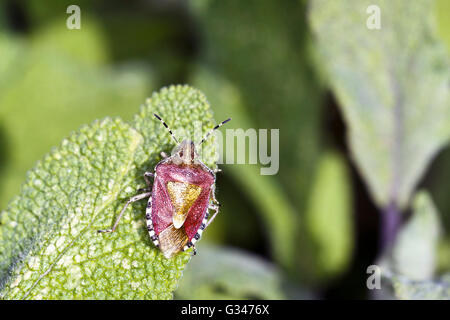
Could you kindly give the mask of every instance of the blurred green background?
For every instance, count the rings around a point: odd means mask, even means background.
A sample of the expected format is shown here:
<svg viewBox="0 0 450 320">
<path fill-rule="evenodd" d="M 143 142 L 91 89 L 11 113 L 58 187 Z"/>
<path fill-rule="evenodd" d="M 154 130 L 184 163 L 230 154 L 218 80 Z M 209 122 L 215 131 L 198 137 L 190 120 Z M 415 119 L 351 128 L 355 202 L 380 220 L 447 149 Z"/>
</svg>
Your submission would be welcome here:
<svg viewBox="0 0 450 320">
<path fill-rule="evenodd" d="M 4 210 L 10 198 L 18 192 L 28 169 L 63 138 L 81 125 L 106 116 L 120 116 L 128 121 L 152 92 L 170 84 L 187 83 L 203 91 L 211 103 L 217 122 L 229 117 L 233 118 L 226 128 L 280 128 L 280 169 L 276 176 L 261 176 L 258 165 L 223 165 L 218 178 L 218 198 L 222 205 L 221 213 L 198 245 L 199 253 L 187 267 L 174 298 L 262 298 L 282 299 L 311 298 L 375 298 L 366 288 L 367 268 L 380 257 L 380 207 L 355 161 L 347 136 L 351 126 L 347 116 L 343 116 L 340 88 L 326 67 L 308 17 L 310 2 L 297 0 L 199 1 L 116 0 L 102 1 L 29 0 L 24 1 L 3 0 L 0 4 L 0 208 Z M 440 237 L 437 244 L 432 279 L 450 271 L 450 150 L 448 146 L 435 157 L 419 180 L 417 189 L 427 189 L 439 215 Z M 445 43 L 447 56 L 450 49 L 450 1 L 440 0 L 431 7 L 433 28 L 440 42 Z M 81 9 L 81 30 L 66 29 L 66 7 L 76 3 Z M 406 220 L 414 209 L 408 204 L 399 208 Z"/>
</svg>

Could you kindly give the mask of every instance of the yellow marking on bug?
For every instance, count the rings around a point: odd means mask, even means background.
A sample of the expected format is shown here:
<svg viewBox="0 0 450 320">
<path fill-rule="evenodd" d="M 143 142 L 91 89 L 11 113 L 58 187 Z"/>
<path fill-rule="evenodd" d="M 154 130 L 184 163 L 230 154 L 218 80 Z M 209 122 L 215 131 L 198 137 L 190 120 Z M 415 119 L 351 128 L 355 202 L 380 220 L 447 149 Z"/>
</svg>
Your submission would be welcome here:
<svg viewBox="0 0 450 320">
<path fill-rule="evenodd" d="M 183 182 L 167 182 L 167 189 L 171 200 L 175 210 L 173 217 L 173 224 L 176 229 L 179 229 L 184 223 L 186 219 L 188 211 L 199 196 L 201 192 L 202 188 L 199 186 Z"/>
</svg>

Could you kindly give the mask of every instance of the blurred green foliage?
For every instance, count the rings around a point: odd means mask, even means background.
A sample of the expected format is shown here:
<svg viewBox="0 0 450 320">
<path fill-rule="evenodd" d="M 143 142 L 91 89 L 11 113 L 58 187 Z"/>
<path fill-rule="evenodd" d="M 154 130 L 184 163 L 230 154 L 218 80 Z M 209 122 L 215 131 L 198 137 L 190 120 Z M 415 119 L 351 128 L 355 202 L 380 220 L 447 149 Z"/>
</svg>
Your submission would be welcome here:
<svg viewBox="0 0 450 320">
<path fill-rule="evenodd" d="M 311 238 L 312 251 L 315 255 L 315 263 L 314 268 L 310 271 L 316 273 L 316 277 L 325 281 L 330 277 L 348 267 L 352 253 L 354 242 L 354 230 L 352 221 L 354 220 L 351 208 L 352 204 L 352 192 L 349 179 L 348 169 L 342 156 L 334 151 L 328 153 L 324 153 L 318 163 L 318 168 L 311 187 L 311 196 L 306 213 L 305 222 Z"/>
<path fill-rule="evenodd" d="M 448 256 L 450 219 L 450 159 L 448 147 L 432 162 L 437 150 L 444 147 L 448 134 L 448 104 L 438 98 L 448 94 L 448 87 L 436 85 L 449 74 L 446 65 L 450 44 L 448 0 L 437 0 L 432 7 L 422 2 L 370 0 L 382 8 L 383 30 L 374 35 L 365 28 L 367 2 L 264 0 L 236 1 L 164 1 L 78 0 L 82 16 L 82 30 L 67 30 L 66 24 L 68 0 L 48 0 L 44 7 L 41 0 L 1 2 L 0 8 L 0 210 L 17 193 L 28 169 L 73 129 L 104 116 L 119 116 L 128 121 L 153 90 L 166 85 L 187 82 L 204 92 L 213 110 L 216 123 L 230 116 L 234 119 L 220 131 L 233 128 L 280 129 L 280 169 L 275 176 L 260 176 L 260 165 L 222 165 L 223 172 L 218 174 L 218 199 L 222 203 L 221 212 L 198 246 L 199 254 L 187 269 L 177 298 L 276 298 L 313 297 L 307 291 L 331 292 L 348 280 L 361 281 L 356 287 L 356 298 L 365 297 L 364 279 L 355 277 L 361 253 L 369 246 L 359 241 L 363 226 L 374 221 L 359 209 L 373 206 L 372 201 L 383 207 L 391 200 L 393 171 L 399 177 L 397 201 L 404 208 L 410 207 L 409 198 L 418 183 L 430 192 L 430 196 L 420 196 L 418 201 L 441 217 L 436 222 L 443 227 L 435 249 L 429 274 L 446 273 L 450 267 Z M 407 107 L 416 111 L 416 117 L 407 112 L 405 121 L 410 128 L 401 134 L 407 148 L 402 157 L 401 170 L 391 170 L 391 142 L 390 107 L 393 99 L 390 75 L 395 79 Z M 183 113 L 166 119 L 170 126 L 186 125 Z M 356 187 L 361 179 L 370 190 L 374 201 L 363 196 Z M 217 268 L 201 261 L 205 259 L 223 261 Z M 335 103 L 342 112 L 342 119 L 333 118 Z M 168 138 L 160 149 L 170 149 L 172 141 Z M 437 50 L 439 40 L 447 46 L 447 56 L 442 48 Z M 408 69 L 409 56 L 415 63 L 416 69 Z M 257 293 L 266 281 L 268 291 Z M 230 251 L 226 246 L 241 248 L 241 252 Z M 398 295 L 398 297 L 416 297 L 421 295 Z M 339 141 L 347 133 L 348 142 Z M 402 283 L 410 284 L 412 280 L 407 277 Z M 375 259 L 377 251 L 369 253 Z M 292 288 L 280 284 L 286 281 Z"/>
<path fill-rule="evenodd" d="M 2 61 L 2 69 L 0 105 L 0 126 L 7 145 L 3 153 L 7 159 L 2 168 L 0 184 L 0 205 L 4 207 L 13 194 L 17 193 L 20 184 L 24 178 L 24 173 L 46 152 L 72 130 L 85 123 L 101 117 L 119 115 L 129 120 L 131 115 L 148 95 L 151 89 L 151 73 L 137 66 L 117 67 L 109 66 L 100 28 L 86 20 L 82 33 L 73 32 L 56 24 L 50 25 L 36 31 L 26 42 L 19 38 L 3 34 L 0 43 L 0 51 L 6 54 L 6 59 Z"/>
<path fill-rule="evenodd" d="M 377 206 L 384 211 L 382 225 L 383 255 L 392 254 L 386 267 L 392 274 L 391 279 L 404 276 L 411 280 L 431 279 L 436 271 L 436 259 L 441 224 L 438 219 L 435 207 L 427 193 L 420 193 L 415 196 L 414 203 L 410 201 L 417 185 L 437 153 L 450 142 L 450 95 L 448 83 L 450 79 L 448 53 L 441 42 L 442 26 L 429 1 L 348 1 L 344 3 L 331 3 L 325 0 L 311 0 L 310 21 L 318 41 L 318 47 L 324 63 L 329 84 L 335 93 L 349 131 L 348 142 L 355 162 L 364 179 Z M 375 13 L 364 10 L 371 5 L 376 5 L 381 15 L 380 30 L 373 30 L 360 24 Z M 402 226 L 397 226 L 397 220 L 404 220 L 398 211 L 412 207 L 414 214 Z"/>
<path fill-rule="evenodd" d="M 434 8 L 434 12 L 436 16 L 436 26 L 438 35 L 446 46 L 449 53 L 450 51 L 450 3 L 445 0 L 438 0 L 433 3 L 435 4 Z"/>
<path fill-rule="evenodd" d="M 411 3 L 399 1 L 376 1 L 382 13 L 382 33 L 360 25 L 361 21 L 365 21 L 368 16 L 365 9 L 374 3 L 370 1 L 347 1 L 343 3 L 334 2 L 332 6 L 327 0 L 313 0 L 311 8 L 311 23 L 318 39 L 319 48 L 328 71 L 330 84 L 339 100 L 345 120 L 349 127 L 349 144 L 356 163 L 367 183 L 375 202 L 382 208 L 386 207 L 391 203 L 401 208 L 407 207 L 410 196 L 434 155 L 450 141 L 450 97 L 448 87 L 450 77 L 448 59 L 444 48 L 437 40 L 431 26 L 433 15 L 428 1 L 415 1 Z"/>
<path fill-rule="evenodd" d="M 411 217 L 399 233 L 394 246 L 391 251 L 384 259 L 385 267 L 395 274 L 401 275 L 413 280 L 428 280 L 432 279 L 436 268 L 436 260 L 438 241 L 441 233 L 438 213 L 429 194 L 424 191 L 420 191 L 415 196 L 413 202 L 413 212 Z"/>
<path fill-rule="evenodd" d="M 280 136 L 280 170 L 277 176 L 285 187 L 284 189 L 289 198 L 301 212 L 307 199 L 310 179 L 315 166 L 320 146 L 320 103 L 322 99 L 321 90 L 311 66 L 309 53 L 310 39 L 306 25 L 305 6 L 301 1 L 246 1 L 246 10 L 242 10 L 242 1 L 209 1 L 195 12 L 199 18 L 199 24 L 201 35 L 204 40 L 202 56 L 202 61 L 215 72 L 238 88 L 247 115 L 258 128 L 278 128 L 281 122 L 284 130 Z M 217 108 L 226 109 L 226 101 L 222 101 Z"/>
<path fill-rule="evenodd" d="M 176 293 L 177 299 L 286 299 L 287 297 L 282 293 L 283 279 L 281 273 L 275 266 L 260 258 L 238 250 L 216 246 L 204 246 L 198 260 L 194 259 L 189 263 L 188 267 Z"/>
</svg>

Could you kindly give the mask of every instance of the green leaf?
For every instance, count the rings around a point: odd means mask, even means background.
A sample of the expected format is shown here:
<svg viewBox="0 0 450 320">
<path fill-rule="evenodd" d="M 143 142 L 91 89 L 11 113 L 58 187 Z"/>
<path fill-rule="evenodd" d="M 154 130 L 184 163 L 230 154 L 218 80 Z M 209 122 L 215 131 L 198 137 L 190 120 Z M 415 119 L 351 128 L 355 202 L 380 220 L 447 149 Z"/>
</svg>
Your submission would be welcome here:
<svg viewBox="0 0 450 320">
<path fill-rule="evenodd" d="M 28 169 L 50 149 L 71 131 L 76 129 L 81 125 L 106 116 L 119 116 L 130 120 L 134 111 L 150 92 L 153 86 L 151 74 L 145 73 L 145 69 L 128 66 L 121 68 L 104 66 L 106 56 L 101 29 L 90 23 L 83 24 L 83 31 L 79 32 L 62 28 L 60 22 L 35 31 L 29 41 L 0 33 L 0 50 L 2 57 L 0 64 L 0 126 L 7 142 L 6 148 L 2 149 L 2 157 L 6 158 L 1 174 L 0 185 L 0 209 L 4 209 L 9 199 L 17 193 Z"/>
<path fill-rule="evenodd" d="M 440 231 L 440 223 L 437 211 L 429 194 L 424 191 L 420 191 L 415 196 L 413 202 L 413 214 L 401 229 L 398 234 L 391 252 L 385 259 L 384 266 L 389 272 L 396 275 L 400 275 L 412 280 L 431 280 L 434 274 L 437 260 L 437 254 Z"/>
<path fill-rule="evenodd" d="M 49 19 L 47 23 L 43 24 L 39 24 L 34 33 L 28 38 L 31 46 L 30 50 L 37 52 L 42 55 L 46 53 L 50 55 L 57 53 L 72 61 L 72 63 L 78 63 L 92 67 L 105 66 L 110 59 L 107 40 L 105 33 L 104 27 L 96 21 L 83 15 L 82 20 L 82 32 L 75 31 L 61 26 L 62 22 L 61 19 Z M 63 13 L 69 5 L 62 8 Z"/>
<path fill-rule="evenodd" d="M 15 68 L 20 62 L 23 57 L 23 52 L 24 48 L 23 41 L 7 33 L 0 32 L 0 47 L 2 54 L 2 59 L 0 59 L 0 89 L 2 91 L 10 85 L 11 77 L 15 78 L 19 77 L 15 72 Z"/>
<path fill-rule="evenodd" d="M 323 62 L 327 68 L 331 86 L 338 99 L 349 130 L 348 138 L 353 156 L 377 204 L 383 207 L 392 202 L 402 208 L 407 204 L 416 184 L 434 155 L 447 143 L 450 137 L 449 78 L 449 66 L 445 48 L 438 43 L 434 34 L 431 1 L 352 0 L 343 2 L 320 0 L 311 0 L 310 22 L 317 38 Z M 365 12 L 369 5 L 378 5 L 381 11 L 381 30 L 370 30 L 365 26 L 369 15 Z"/>
<path fill-rule="evenodd" d="M 202 248 L 201 255 L 193 259 L 185 271 L 179 287 L 175 293 L 176 299 L 284 299 L 285 297 L 282 291 L 282 277 L 279 270 L 275 266 L 260 258 L 239 250 L 217 246 L 206 246 Z"/>
<path fill-rule="evenodd" d="M 142 172 L 151 170 L 160 158 L 160 151 L 170 152 L 170 137 L 164 127 L 152 117 L 153 111 L 165 117 L 175 130 L 179 126 L 191 131 L 190 124 L 201 121 L 203 130 L 210 129 L 214 125 L 212 116 L 205 98 L 200 92 L 187 86 L 172 86 L 154 94 L 142 107 L 131 126 L 119 119 L 107 118 L 84 127 L 72 134 L 40 161 L 28 174 L 20 195 L 14 198 L 0 217 L 0 293 L 4 299 L 166 299 L 171 298 L 184 267 L 190 258 L 190 252 L 182 253 L 171 259 L 165 259 L 157 248 L 152 245 L 144 224 L 145 201 L 134 204 L 127 210 L 116 232 L 109 234 L 98 234 L 96 230 L 111 226 L 127 198 L 135 194 L 137 189 L 144 186 Z M 208 141 L 204 146 L 203 160 L 210 165 L 215 163 L 214 141 Z"/>
<path fill-rule="evenodd" d="M 429 194 L 424 191 L 420 191 L 415 196 L 413 200 L 413 215 L 402 228 L 399 233 L 390 254 L 386 254 L 381 260 L 382 274 L 391 285 L 394 295 L 400 299 L 450 299 L 450 284 L 449 277 L 434 278 L 437 260 L 438 243 L 440 232 L 440 225 L 437 211 Z"/>
<path fill-rule="evenodd" d="M 58 21 L 61 25 L 61 29 L 69 30 L 65 26 L 66 20 L 70 15 L 66 11 L 69 6 L 75 4 L 79 6 L 81 10 L 81 30 L 84 31 L 84 28 L 88 19 L 93 16 L 93 12 L 96 7 L 96 3 L 88 0 L 77 0 L 76 2 L 68 0 L 53 1 L 55 0 L 48 1 L 48 2 L 44 9 L 39 0 L 30 0 L 23 8 L 26 12 L 27 18 L 33 26 L 39 26 L 47 24 L 50 21 Z"/>
<path fill-rule="evenodd" d="M 436 264 L 437 273 L 441 273 L 447 271 L 445 270 L 450 270 L 450 240 L 448 237 L 443 239 L 439 242 L 437 257 L 437 266 Z"/>
<path fill-rule="evenodd" d="M 349 264 L 353 248 L 354 233 L 353 230 L 352 197 L 350 182 L 349 173 L 343 158 L 338 153 L 329 151 L 323 154 L 319 162 L 318 168 L 312 184 L 311 198 L 309 200 L 305 221 L 311 240 L 314 259 L 314 272 L 319 279 L 326 280 L 343 272 Z"/>
<path fill-rule="evenodd" d="M 447 52 L 450 52 L 450 2 L 446 0 L 437 0 L 434 7 L 434 11 L 436 16 L 437 24 L 437 32 L 440 37 L 446 45 L 447 49 Z"/>
<path fill-rule="evenodd" d="M 413 202 L 413 208 L 414 212 L 411 218 L 402 228 L 397 237 L 395 245 L 393 249 L 393 261 L 396 272 L 415 280 L 424 280 L 433 278 L 436 264 L 439 236 L 441 231 L 439 216 L 431 198 L 427 192 L 422 191 L 417 193 Z"/>
</svg>

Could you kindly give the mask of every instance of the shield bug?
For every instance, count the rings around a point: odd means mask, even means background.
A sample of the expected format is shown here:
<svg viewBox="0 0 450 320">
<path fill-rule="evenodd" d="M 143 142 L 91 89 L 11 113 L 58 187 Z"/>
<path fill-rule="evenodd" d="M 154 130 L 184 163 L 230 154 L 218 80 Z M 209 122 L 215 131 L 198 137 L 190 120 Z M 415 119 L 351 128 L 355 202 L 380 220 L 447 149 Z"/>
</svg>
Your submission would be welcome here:
<svg viewBox="0 0 450 320">
<path fill-rule="evenodd" d="M 116 221 L 111 229 L 98 230 L 99 233 L 114 232 L 128 205 L 142 199 L 148 198 L 146 213 L 147 228 L 151 239 L 155 246 L 159 247 L 165 257 L 170 258 L 180 252 L 192 247 L 196 255 L 195 242 L 199 240 L 203 231 L 213 220 L 219 211 L 219 203 L 215 197 L 215 190 L 216 172 L 221 170 L 211 170 L 200 160 L 196 151 L 196 146 L 191 140 L 183 140 L 180 144 L 168 126 L 158 115 L 153 115 L 164 125 L 178 146 L 174 150 L 170 157 L 162 152 L 163 159 L 156 165 L 153 172 L 145 172 L 144 177 L 147 187 L 144 192 L 130 198 L 120 213 Z M 231 117 L 217 125 L 205 135 L 198 145 L 202 144 L 212 132 L 231 120 Z M 208 219 L 210 209 L 213 213 L 212 217 Z M 149 178 L 153 178 L 153 184 L 150 189 L 151 184 Z"/>
</svg>

